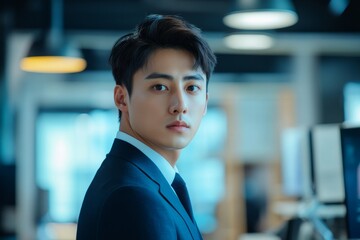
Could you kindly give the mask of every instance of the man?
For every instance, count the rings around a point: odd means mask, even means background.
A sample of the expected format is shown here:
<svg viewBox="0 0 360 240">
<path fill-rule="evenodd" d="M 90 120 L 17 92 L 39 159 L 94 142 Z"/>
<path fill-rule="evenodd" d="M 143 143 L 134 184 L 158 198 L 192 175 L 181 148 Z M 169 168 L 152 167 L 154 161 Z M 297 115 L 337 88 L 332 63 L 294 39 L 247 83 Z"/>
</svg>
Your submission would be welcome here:
<svg viewBox="0 0 360 240">
<path fill-rule="evenodd" d="M 193 138 L 206 111 L 208 98 L 207 87 L 210 76 L 216 63 L 215 57 L 208 45 L 201 37 L 200 30 L 178 17 L 172 16 L 149 15 L 133 32 L 122 37 L 115 44 L 110 55 L 110 62 L 116 83 L 114 91 L 114 100 L 119 111 L 120 129 L 109 153 L 96 174 L 86 194 L 79 217 L 77 236 L 77 240 L 102 239 L 135 239 L 148 240 L 203 239 L 197 227 L 185 188 L 179 191 L 181 178 L 177 172 L 176 163 L 181 151 Z"/>
</svg>

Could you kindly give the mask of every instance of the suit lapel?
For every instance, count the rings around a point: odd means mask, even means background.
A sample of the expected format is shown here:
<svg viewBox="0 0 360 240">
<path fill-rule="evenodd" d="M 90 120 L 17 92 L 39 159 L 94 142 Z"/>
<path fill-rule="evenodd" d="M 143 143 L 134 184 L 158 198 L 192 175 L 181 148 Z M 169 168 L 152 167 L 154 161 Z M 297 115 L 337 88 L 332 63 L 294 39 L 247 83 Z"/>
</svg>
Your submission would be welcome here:
<svg viewBox="0 0 360 240">
<path fill-rule="evenodd" d="M 132 145 L 124 141 L 117 139 L 116 138 L 110 152 L 111 155 L 116 155 L 123 159 L 125 159 L 136 166 L 146 175 L 153 181 L 159 185 L 159 192 L 162 197 L 178 212 L 185 222 L 194 239 L 198 239 L 199 234 L 200 234 L 196 225 L 189 216 L 182 204 L 171 187 L 155 164 L 145 155 L 142 152 Z"/>
</svg>

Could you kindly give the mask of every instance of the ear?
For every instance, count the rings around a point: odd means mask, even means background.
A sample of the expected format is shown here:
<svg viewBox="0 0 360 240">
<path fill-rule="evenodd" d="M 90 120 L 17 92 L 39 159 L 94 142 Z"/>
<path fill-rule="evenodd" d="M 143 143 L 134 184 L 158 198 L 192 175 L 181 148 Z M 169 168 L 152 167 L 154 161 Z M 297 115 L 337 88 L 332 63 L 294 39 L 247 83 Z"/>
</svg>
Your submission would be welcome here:
<svg viewBox="0 0 360 240">
<path fill-rule="evenodd" d="M 128 105 L 127 104 L 127 100 L 128 92 L 125 86 L 121 85 L 116 85 L 114 89 L 114 100 L 115 104 L 120 111 L 122 112 L 126 112 L 127 110 Z"/>
<path fill-rule="evenodd" d="M 205 106 L 203 114 L 203 116 L 205 116 L 207 112 L 207 108 L 209 95 L 210 94 L 206 93 L 206 99 Z"/>
</svg>

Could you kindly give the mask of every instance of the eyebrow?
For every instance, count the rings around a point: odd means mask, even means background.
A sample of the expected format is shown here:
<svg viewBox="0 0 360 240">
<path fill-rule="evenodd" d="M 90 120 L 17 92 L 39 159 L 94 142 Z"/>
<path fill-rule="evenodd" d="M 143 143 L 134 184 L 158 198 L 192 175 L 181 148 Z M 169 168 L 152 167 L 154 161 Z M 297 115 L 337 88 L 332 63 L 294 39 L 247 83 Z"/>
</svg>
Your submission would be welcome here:
<svg viewBox="0 0 360 240">
<path fill-rule="evenodd" d="M 161 78 L 169 80 L 174 80 L 174 77 L 168 74 L 160 73 L 154 72 L 156 73 L 152 73 L 145 78 L 146 79 L 154 79 Z M 183 80 L 204 80 L 203 76 L 201 74 L 197 73 L 193 74 L 191 74 L 183 77 Z"/>
</svg>

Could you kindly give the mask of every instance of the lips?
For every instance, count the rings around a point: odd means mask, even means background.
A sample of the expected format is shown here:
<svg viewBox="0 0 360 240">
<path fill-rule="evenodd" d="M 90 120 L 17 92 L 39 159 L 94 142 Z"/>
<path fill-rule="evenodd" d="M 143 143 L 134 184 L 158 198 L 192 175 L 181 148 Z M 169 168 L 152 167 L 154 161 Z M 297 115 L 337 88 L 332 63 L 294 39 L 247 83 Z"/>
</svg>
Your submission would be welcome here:
<svg viewBox="0 0 360 240">
<path fill-rule="evenodd" d="M 167 124 L 167 128 L 178 131 L 182 131 L 188 129 L 189 127 L 189 126 L 186 122 L 182 121 L 175 121 L 173 122 L 168 125 Z"/>
</svg>

